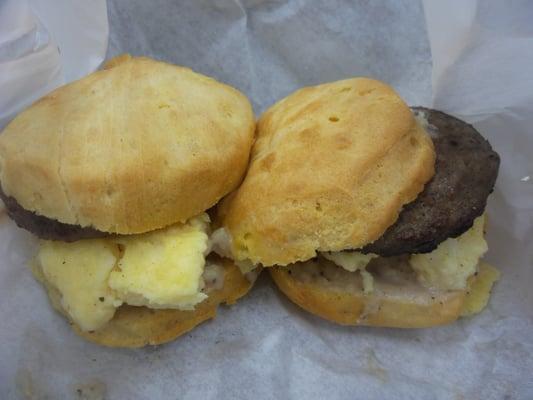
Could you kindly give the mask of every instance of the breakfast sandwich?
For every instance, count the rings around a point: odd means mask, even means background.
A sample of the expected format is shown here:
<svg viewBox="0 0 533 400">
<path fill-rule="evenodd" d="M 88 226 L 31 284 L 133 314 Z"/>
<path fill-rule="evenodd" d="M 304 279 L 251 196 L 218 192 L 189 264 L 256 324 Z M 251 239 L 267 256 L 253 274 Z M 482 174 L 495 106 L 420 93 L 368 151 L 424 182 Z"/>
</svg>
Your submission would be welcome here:
<svg viewBox="0 0 533 400">
<path fill-rule="evenodd" d="M 33 273 L 46 288 L 53 306 L 67 317 L 76 333 L 89 340 L 106 346 L 133 347 L 167 342 L 215 315 L 219 303 L 233 304 L 250 289 L 259 269 L 242 271 L 231 261 L 211 253 L 211 225 L 208 210 L 241 182 L 247 166 L 254 135 L 255 122 L 252 108 L 247 98 L 236 89 L 185 68 L 146 58 L 124 55 L 110 61 L 104 69 L 53 91 L 17 116 L 0 135 L 0 195 L 12 220 L 39 238 L 38 250 L 32 262 Z"/>
<path fill-rule="evenodd" d="M 480 260 L 487 249 L 484 233 L 487 222 L 485 205 L 497 177 L 499 157 L 484 138 L 470 125 L 442 112 L 418 107 L 412 109 L 386 84 L 372 79 L 354 78 L 298 90 L 269 108 L 258 121 L 249 169 L 243 183 L 220 204 L 218 211 L 219 228 L 215 233 L 217 251 L 246 268 L 266 266 L 278 288 L 291 300 L 305 310 L 340 324 L 414 328 L 446 324 L 462 316 L 478 313 L 486 305 L 492 285 L 499 277 L 498 271 Z"/>
</svg>

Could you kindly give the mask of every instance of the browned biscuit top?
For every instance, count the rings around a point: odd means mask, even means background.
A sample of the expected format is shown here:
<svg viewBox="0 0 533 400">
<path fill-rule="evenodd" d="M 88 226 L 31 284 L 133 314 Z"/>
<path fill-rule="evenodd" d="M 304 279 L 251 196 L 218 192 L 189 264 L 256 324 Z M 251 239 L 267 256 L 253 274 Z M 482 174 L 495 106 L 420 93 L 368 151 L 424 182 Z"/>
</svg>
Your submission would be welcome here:
<svg viewBox="0 0 533 400">
<path fill-rule="evenodd" d="M 186 68 L 147 58 L 125 56 L 115 60 L 106 69 L 95 72 L 79 80 L 60 87 L 34 103 L 11 121 L 0 134 L 0 181 L 5 194 L 14 198 L 23 209 L 65 224 L 81 226 L 118 234 L 135 234 L 147 232 L 185 221 L 211 207 L 239 184 L 246 169 L 254 134 L 255 120 L 251 105 L 246 97 L 236 89 Z"/>
<path fill-rule="evenodd" d="M 354 78 L 300 89 L 270 107 L 259 119 L 248 172 L 241 186 L 223 201 L 217 212 L 223 225 L 231 236 L 233 257 L 238 260 L 248 259 L 263 266 L 284 265 L 313 258 L 319 252 L 360 248 L 377 239 L 395 222 L 402 207 L 415 199 L 432 176 L 435 159 L 433 145 L 428 133 L 416 121 L 410 109 L 392 88 L 381 82 L 366 78 Z"/>
</svg>

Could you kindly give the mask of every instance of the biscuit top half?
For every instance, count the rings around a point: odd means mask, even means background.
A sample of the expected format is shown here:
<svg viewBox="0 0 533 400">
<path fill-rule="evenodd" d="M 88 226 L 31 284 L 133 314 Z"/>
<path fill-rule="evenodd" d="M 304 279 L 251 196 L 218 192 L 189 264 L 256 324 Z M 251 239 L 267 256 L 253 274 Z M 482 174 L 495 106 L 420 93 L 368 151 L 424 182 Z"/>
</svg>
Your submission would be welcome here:
<svg viewBox="0 0 533 400">
<path fill-rule="evenodd" d="M 186 220 L 216 204 L 218 200 L 238 185 L 246 169 L 253 138 L 255 122 L 251 106 L 247 98 L 234 88 L 185 68 L 150 59 L 122 56 L 111 61 L 104 69 L 54 91 L 35 103 L 15 118 L 0 136 L 0 183 L 5 194 L 15 199 L 24 209 L 63 223 L 95 228 L 100 231 L 123 234 L 141 233 Z"/>
<path fill-rule="evenodd" d="M 288 264 L 313 258 L 317 251 L 339 251 L 347 249 L 357 249 L 379 238 L 388 227 L 395 222 L 403 205 L 414 200 L 434 173 L 435 154 L 432 142 L 426 131 L 416 121 L 407 105 L 388 85 L 372 79 L 356 78 L 300 89 L 275 104 L 262 115 L 258 123 L 249 169 L 241 186 L 223 201 L 219 209 L 219 220 L 231 236 L 234 259 L 247 260 L 267 266 Z"/>
</svg>

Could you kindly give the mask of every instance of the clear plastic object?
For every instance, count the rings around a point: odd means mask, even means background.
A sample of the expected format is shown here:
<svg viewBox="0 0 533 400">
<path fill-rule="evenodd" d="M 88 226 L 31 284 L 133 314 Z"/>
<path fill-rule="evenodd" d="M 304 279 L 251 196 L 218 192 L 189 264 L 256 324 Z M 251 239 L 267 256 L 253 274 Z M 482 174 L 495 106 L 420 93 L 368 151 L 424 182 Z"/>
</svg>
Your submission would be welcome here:
<svg viewBox="0 0 533 400">
<path fill-rule="evenodd" d="M 76 79 L 96 69 L 105 57 L 109 34 L 106 4 L 106 0 L 97 0 L 89 2 L 81 0 L 5 0 L 0 5 L 0 130 L 4 127 L 16 114 L 36 100 L 60 85 Z"/>
</svg>

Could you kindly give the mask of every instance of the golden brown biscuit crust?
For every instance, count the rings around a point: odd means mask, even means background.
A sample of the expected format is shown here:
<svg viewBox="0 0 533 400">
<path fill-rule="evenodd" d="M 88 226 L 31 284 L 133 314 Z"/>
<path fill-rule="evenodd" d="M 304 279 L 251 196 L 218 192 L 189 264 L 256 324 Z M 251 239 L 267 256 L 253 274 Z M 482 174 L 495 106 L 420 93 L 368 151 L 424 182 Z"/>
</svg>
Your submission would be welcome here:
<svg viewBox="0 0 533 400">
<path fill-rule="evenodd" d="M 0 136 L 0 181 L 5 194 L 14 198 L 25 209 L 64 223 L 91 227 L 106 232 L 128 234 L 145 232 L 183 221 L 213 206 L 222 197 L 238 185 L 246 168 L 255 124 L 252 108 L 247 98 L 235 89 L 185 68 L 146 58 L 133 58 L 124 56 L 110 62 L 106 68 L 56 90 L 35 103 L 11 122 Z"/>
<path fill-rule="evenodd" d="M 472 289 L 490 291 L 492 285 L 499 275 L 494 268 L 482 262 L 477 276 L 470 279 L 469 289 L 462 291 L 432 292 L 417 283 L 412 271 L 400 271 L 392 277 L 381 276 L 374 279 L 374 291 L 369 294 L 364 294 L 360 275 L 346 271 L 339 267 L 324 266 L 320 261 L 311 261 L 294 266 L 269 268 L 270 274 L 279 289 L 293 302 L 305 310 L 332 322 L 344 325 L 359 325 L 402 328 L 422 328 L 449 324 L 464 315 L 471 315 L 469 307 L 474 309 L 468 300 Z M 476 286 L 477 279 L 490 282 L 481 287 Z M 485 303 L 488 299 L 488 293 L 476 293 L 476 297 L 484 297 Z M 484 305 L 473 312 L 480 312 Z M 297 271 L 298 267 L 306 271 Z"/>
<path fill-rule="evenodd" d="M 361 77 L 300 89 L 274 105 L 261 116 L 257 126 L 257 138 L 253 148 L 250 166 L 242 185 L 224 201 L 219 211 L 222 222 L 230 232 L 233 240 L 233 251 L 236 259 L 248 259 L 266 266 L 283 265 L 312 258 L 319 251 L 334 251 L 359 248 L 377 239 L 396 220 L 403 205 L 413 200 L 434 173 L 435 155 L 430 137 L 415 120 L 409 108 L 389 86 L 376 80 Z"/>
</svg>

